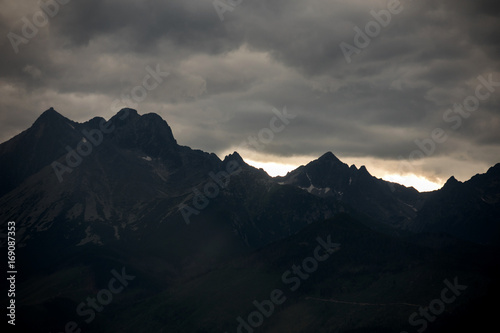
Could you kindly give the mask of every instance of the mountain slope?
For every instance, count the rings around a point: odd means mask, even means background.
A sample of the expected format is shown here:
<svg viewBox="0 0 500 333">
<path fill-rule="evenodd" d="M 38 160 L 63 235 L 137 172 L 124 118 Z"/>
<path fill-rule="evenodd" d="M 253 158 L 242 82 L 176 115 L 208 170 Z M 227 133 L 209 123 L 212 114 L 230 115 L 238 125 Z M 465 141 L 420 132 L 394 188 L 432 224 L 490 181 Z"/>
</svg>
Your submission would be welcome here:
<svg viewBox="0 0 500 333">
<path fill-rule="evenodd" d="M 496 246 L 500 246 L 500 163 L 488 170 L 486 174 L 477 175 L 463 183 L 451 177 L 442 188 L 429 194 L 411 229 L 418 232 L 444 232 L 456 237 L 479 243 Z"/>
<path fill-rule="evenodd" d="M 81 133 L 78 132 L 80 125 L 62 116 L 58 112 L 51 108 L 43 113 L 28 130 L 23 132 L 6 142 L 0 144 L 0 196 L 1 196 L 13 189 L 29 176 L 37 172 L 60 156 L 66 153 L 65 146 L 75 146 L 81 138 Z"/>
<path fill-rule="evenodd" d="M 54 160 L 46 159 L 39 163 L 40 170 L 19 180 L 20 184 L 0 198 L 0 220 L 17 222 L 17 240 L 26 257 L 33 258 L 51 257 L 70 248 L 79 253 L 78 247 L 100 246 L 107 251 L 120 251 L 125 253 L 146 252 L 160 254 L 172 261 L 163 269 L 175 270 L 177 274 L 197 274 L 231 255 L 250 250 L 296 233 L 311 222 L 332 216 L 337 208 L 335 202 L 318 198 L 293 187 L 280 187 L 265 173 L 246 164 L 236 152 L 222 161 L 215 155 L 178 145 L 168 124 L 155 114 L 140 115 L 133 109 L 123 109 L 107 123 L 101 118 L 95 118 L 83 124 L 73 123 L 72 127 L 55 111 L 49 110 L 25 133 L 39 132 L 38 143 L 40 147 L 49 147 L 44 151 L 37 151 L 44 156 L 55 156 Z M 30 145 L 23 134 L 2 145 L 6 151 L 21 150 L 19 142 Z M 231 161 L 235 162 L 242 171 L 215 181 L 213 176 L 225 173 Z M 198 211 L 187 222 L 182 213 L 183 205 Z M 18 164 L 29 163 L 30 156 L 19 156 Z M 51 146 L 53 139 L 48 130 L 59 135 L 56 146 Z M 219 193 L 213 197 L 206 192 L 207 187 L 214 189 Z M 193 200 L 208 201 L 201 209 Z M 56 118 L 53 123 L 47 118 L 47 114 Z M 228 185 L 216 185 L 221 181 Z"/>
<path fill-rule="evenodd" d="M 413 188 L 409 188 L 371 176 L 364 166 L 358 169 L 354 165 L 350 167 L 342 162 L 329 151 L 319 158 L 290 172 L 286 176 L 274 178 L 278 183 L 295 186 L 319 197 L 331 197 L 354 209 L 351 213 L 361 216 L 368 217 L 367 222 L 375 228 L 382 229 L 377 224 L 369 223 L 370 219 L 399 230 L 407 230 L 418 232 L 446 233 L 458 238 L 482 244 L 499 246 L 500 242 L 500 225 L 499 221 L 500 211 L 500 163 L 490 168 L 486 174 L 476 175 L 464 183 L 459 182 L 452 176 L 442 189 L 431 192 L 420 193 Z"/>
<path fill-rule="evenodd" d="M 422 198 L 419 192 L 413 188 L 408 188 L 398 184 L 390 183 L 372 176 L 363 165 L 359 170 L 353 165 L 349 167 L 330 152 L 328 152 L 316 160 L 311 162 L 292 171 L 283 177 L 275 177 L 278 182 L 299 187 L 313 194 L 323 197 L 331 196 L 378 221 L 397 228 L 406 228 L 416 216 L 416 212 L 421 204 Z"/>
<path fill-rule="evenodd" d="M 22 322 L 27 330 L 36 328 L 38 323 L 55 330 L 64 326 L 72 318 L 87 332 L 246 332 L 238 318 L 248 323 L 251 314 L 258 309 L 254 302 L 262 304 L 269 299 L 274 290 L 282 291 L 282 303 L 275 305 L 263 319 L 261 324 L 255 327 L 255 332 L 388 332 L 413 331 L 421 325 L 409 325 L 409 316 L 441 295 L 445 280 L 455 281 L 468 287 L 452 303 L 446 305 L 446 311 L 428 324 L 428 332 L 445 332 L 459 322 L 473 325 L 478 330 L 492 322 L 475 322 L 473 315 L 487 311 L 488 303 L 499 295 L 495 277 L 489 271 L 499 266 L 491 258 L 487 249 L 456 241 L 439 250 L 427 248 L 403 239 L 374 232 L 347 215 L 341 214 L 332 219 L 313 223 L 291 237 L 271 244 L 251 253 L 237 256 L 195 277 L 170 279 L 166 283 L 164 273 L 148 269 L 138 260 L 127 260 L 127 272 L 135 277 L 123 294 L 92 322 L 87 325 L 73 311 L 86 296 L 106 287 L 110 269 L 121 265 L 120 260 L 107 258 L 80 265 L 73 261 L 73 270 L 59 270 L 48 278 L 34 278 L 26 282 L 26 291 L 45 281 L 57 281 L 64 286 L 55 294 L 45 287 L 34 294 L 24 293 L 20 296 L 24 305 L 22 313 L 39 313 L 46 308 L 47 316 L 36 315 Z M 316 249 L 321 243 L 335 243 L 335 252 L 319 251 L 318 255 L 329 257 L 311 266 Z M 93 291 L 89 290 L 87 279 L 76 278 L 76 286 L 64 285 L 65 274 L 89 276 L 94 274 Z M 295 272 L 294 265 L 302 268 Z"/>
<path fill-rule="evenodd" d="M 83 123 L 72 122 L 53 110 L 47 110 L 29 129 L 0 146 L 0 170 L 18 168 L 2 179 L 6 187 L 0 198 L 0 217 L 3 233 L 7 221 L 16 220 L 17 260 L 24 267 L 18 279 L 19 320 L 25 331 L 47 330 L 62 331 L 68 321 L 76 320 L 84 332 L 210 332 L 237 331 L 239 316 L 246 318 L 256 310 L 253 301 L 268 299 L 275 288 L 286 290 L 287 301 L 275 307 L 274 315 L 267 316 L 258 329 L 264 332 L 383 332 L 409 330 L 408 317 L 420 306 L 426 307 L 442 291 L 444 279 L 457 279 L 468 286 L 467 292 L 454 303 L 429 327 L 428 332 L 445 331 L 471 310 L 482 309 L 481 301 L 495 299 L 499 292 L 488 293 L 496 287 L 497 250 L 442 235 L 441 231 L 482 244 L 487 236 L 494 245 L 498 217 L 499 165 L 465 183 L 452 179 L 439 191 L 424 193 L 375 178 L 363 167 L 348 166 L 329 153 L 283 177 L 274 178 L 246 164 L 237 152 L 224 158 L 177 144 L 169 124 L 155 114 L 140 115 L 133 109 L 123 109 L 108 121 L 98 117 Z M 122 269 L 135 277 L 127 288 L 113 296 L 115 300 L 87 324 L 75 311 L 81 302 L 109 287 L 112 271 Z M 328 260 L 313 263 L 319 237 L 327 242 L 329 235 L 332 242 L 342 245 Z M 310 265 L 308 278 L 299 277 L 300 288 L 289 290 L 294 280 L 283 281 L 283 275 L 295 265 Z M 379 232 L 371 227 L 382 223 L 393 232 Z M 414 234 L 400 229 L 411 229 L 420 233 Z"/>
</svg>

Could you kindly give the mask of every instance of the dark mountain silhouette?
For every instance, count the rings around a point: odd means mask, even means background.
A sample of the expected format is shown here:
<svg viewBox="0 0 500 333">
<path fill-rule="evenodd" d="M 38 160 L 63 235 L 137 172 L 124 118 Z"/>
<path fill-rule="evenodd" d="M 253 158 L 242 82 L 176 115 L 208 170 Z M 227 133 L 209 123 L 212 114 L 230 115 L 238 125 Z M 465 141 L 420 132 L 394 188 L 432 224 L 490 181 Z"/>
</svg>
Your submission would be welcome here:
<svg viewBox="0 0 500 333">
<path fill-rule="evenodd" d="M 428 194 L 424 205 L 420 211 L 411 229 L 418 232 L 438 232 L 447 233 L 459 238 L 475 242 L 499 246 L 500 240 L 500 163 L 488 170 L 486 174 L 477 175 L 463 183 L 452 177 L 446 182 L 442 189 Z"/>
<path fill-rule="evenodd" d="M 0 198 L 2 220 L 19 221 L 18 243 L 35 257 L 42 256 L 47 252 L 58 253 L 63 249 L 92 244 L 133 248 L 130 244 L 154 244 L 156 251 L 164 251 L 181 263 L 189 253 L 199 251 L 208 243 L 217 243 L 217 255 L 208 259 L 204 253 L 195 258 L 200 268 L 211 265 L 218 255 L 225 257 L 236 248 L 250 250 L 295 233 L 311 222 L 333 216 L 337 208 L 336 203 L 321 199 L 294 187 L 282 187 L 264 172 L 247 165 L 236 152 L 221 161 L 217 156 L 177 144 L 167 123 L 155 114 L 138 115 L 135 110 L 125 109 L 110 119 L 109 133 L 102 133 L 102 141 L 95 132 L 103 118 L 95 118 L 83 124 L 71 123 L 53 110 L 46 111 L 35 124 L 20 136 L 25 141 L 15 138 L 1 145 L 3 151 L 23 151 L 34 144 L 24 139 L 40 128 L 62 135 L 57 140 L 42 131 L 38 140 L 39 147 L 46 147 L 46 151 L 17 156 L 16 165 L 30 164 L 33 156 L 44 156 L 44 162 L 39 163 L 38 172 L 17 179 L 18 185 Z M 69 167 L 67 145 L 75 152 L 80 144 L 92 140 L 100 141 L 87 156 L 81 156 L 81 163 L 62 173 L 60 182 L 53 166 L 54 160 L 64 167 Z M 235 160 L 241 171 L 229 177 L 221 176 L 216 182 L 210 175 L 219 175 L 227 170 L 227 163 Z M 228 182 L 224 187 L 217 185 L 219 194 L 211 200 L 204 197 L 204 185 Z M 189 216 L 189 227 L 181 212 L 182 204 L 198 212 Z M 192 200 L 206 200 L 210 203 L 201 209 Z M 47 115 L 56 120 L 49 128 Z M 94 133 L 93 139 L 86 138 L 83 132 Z M 1 158 L 8 161 L 8 153 Z M 192 243 L 200 247 L 193 250 Z"/>
<path fill-rule="evenodd" d="M 415 219 L 416 213 L 422 202 L 422 197 L 417 190 L 382 180 L 372 176 L 364 166 L 357 168 L 353 165 L 349 167 L 338 159 L 333 153 L 328 152 L 318 159 L 296 169 L 283 177 L 276 177 L 279 182 L 296 186 L 304 189 L 313 194 L 323 197 L 332 197 L 349 205 L 372 218 L 395 227 L 404 229 Z"/>
<path fill-rule="evenodd" d="M 62 116 L 58 112 L 51 108 L 43 113 L 28 130 L 21 133 L 10 140 L 0 145 L 0 196 L 12 190 L 28 177 L 41 170 L 43 167 L 48 165 L 54 160 L 65 153 L 64 146 L 69 145 L 74 146 L 79 140 L 82 134 L 77 131 L 80 125 Z"/>
<path fill-rule="evenodd" d="M 265 300 L 275 288 L 286 290 L 287 301 L 276 307 L 257 329 L 266 332 L 388 332 L 415 329 L 408 324 L 408 318 L 420 305 L 425 306 L 440 294 L 444 279 L 458 279 L 469 286 L 465 295 L 449 306 L 429 332 L 444 331 L 464 319 L 464 312 L 484 310 L 483 301 L 495 299 L 499 291 L 495 288 L 498 249 L 500 205 L 500 164 L 464 183 L 452 178 L 438 191 L 425 193 L 373 177 L 365 167 L 347 166 L 330 152 L 282 177 L 270 177 L 265 171 L 249 166 L 237 152 L 223 158 L 178 144 L 169 125 L 157 114 L 139 115 L 134 109 L 123 109 L 109 120 L 97 117 L 83 123 L 75 123 L 51 109 L 43 113 L 30 128 L 0 146 L 0 216 L 2 232 L 6 233 L 7 221 L 16 221 L 17 260 L 23 268 L 18 282 L 19 322 L 24 331 L 63 331 L 67 322 L 75 320 L 85 332 L 237 332 L 239 315 L 246 320 L 255 307 L 251 302 Z M 124 291 L 89 324 L 74 311 L 82 301 L 108 287 L 111 270 L 123 268 L 136 277 Z M 301 287 L 292 293 L 282 279 L 284 272 L 314 256 L 318 238 L 329 238 L 341 249 L 301 279 Z"/>
<path fill-rule="evenodd" d="M 432 192 L 420 193 L 414 189 L 373 177 L 364 166 L 358 169 L 353 165 L 349 167 L 329 152 L 315 160 L 290 172 L 285 177 L 275 177 L 278 182 L 299 187 L 319 197 L 332 197 L 353 208 L 357 213 L 397 229 L 424 232 L 446 233 L 455 237 L 474 242 L 498 246 L 500 239 L 500 163 L 490 168 L 486 174 L 478 175 L 463 183 L 458 181 L 452 176 L 441 189 Z"/>
</svg>

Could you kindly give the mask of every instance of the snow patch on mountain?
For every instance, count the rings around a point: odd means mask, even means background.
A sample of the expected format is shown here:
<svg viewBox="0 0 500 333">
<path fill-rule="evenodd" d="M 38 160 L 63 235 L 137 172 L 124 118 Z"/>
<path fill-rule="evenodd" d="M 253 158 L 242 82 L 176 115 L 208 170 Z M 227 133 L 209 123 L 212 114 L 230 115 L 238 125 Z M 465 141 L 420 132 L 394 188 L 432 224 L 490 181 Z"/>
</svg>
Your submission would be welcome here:
<svg viewBox="0 0 500 333">
<path fill-rule="evenodd" d="M 92 234 L 91 230 L 92 230 L 91 226 L 88 226 L 85 231 L 86 235 L 86 237 L 79 242 L 76 246 L 81 246 L 91 242 L 95 244 L 102 245 L 103 245 L 102 240 L 101 242 L 100 236 L 96 235 L 97 234 Z"/>
<path fill-rule="evenodd" d="M 77 203 L 67 212 L 66 217 L 67 219 L 72 220 L 80 216 L 83 212 L 83 206 L 81 203 Z"/>
<path fill-rule="evenodd" d="M 99 214 L 97 210 L 97 206 L 96 197 L 95 199 L 93 195 L 85 199 L 85 205 L 84 220 L 87 221 L 93 221 L 97 220 L 104 221 L 104 220 Z"/>
<path fill-rule="evenodd" d="M 113 226 L 114 230 L 114 236 L 118 241 L 120 238 L 120 236 L 118 231 L 118 229 L 119 231 L 118 226 Z"/>
</svg>

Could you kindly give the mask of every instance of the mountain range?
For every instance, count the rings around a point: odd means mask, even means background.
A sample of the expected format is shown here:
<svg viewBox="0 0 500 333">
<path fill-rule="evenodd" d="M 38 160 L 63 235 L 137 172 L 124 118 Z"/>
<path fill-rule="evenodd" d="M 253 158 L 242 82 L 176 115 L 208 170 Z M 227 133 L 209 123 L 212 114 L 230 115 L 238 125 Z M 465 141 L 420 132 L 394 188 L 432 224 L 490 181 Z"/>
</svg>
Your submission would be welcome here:
<svg viewBox="0 0 500 333">
<path fill-rule="evenodd" d="M 457 278 L 469 288 L 437 321 L 426 324 L 427 332 L 439 332 L 469 324 L 478 317 L 486 317 L 490 310 L 483 302 L 497 296 L 497 259 L 500 241 L 500 163 L 465 182 L 459 182 L 452 176 L 440 190 L 422 193 L 413 188 L 376 178 L 364 167 L 348 166 L 330 152 L 282 177 L 271 177 L 265 171 L 248 165 L 237 152 L 220 159 L 217 155 L 178 144 L 168 123 L 154 113 L 141 115 L 134 109 L 124 109 L 108 120 L 98 117 L 83 123 L 74 122 L 51 108 L 43 113 L 30 128 L 0 145 L 0 217 L 2 233 L 6 233 L 7 221 L 16 221 L 17 256 L 21 271 L 18 297 L 20 326 L 29 330 L 61 331 L 73 319 L 84 332 L 152 332 L 394 332 L 419 328 L 407 319 L 421 305 L 425 307 L 440 294 L 444 281 Z M 272 314 L 256 327 L 248 324 L 248 314 L 256 310 L 253 301 L 268 299 L 274 289 L 283 289 L 282 274 L 315 252 L 317 240 L 328 237 L 341 247 L 306 278 L 298 279 L 301 287 L 285 295 L 288 301 L 275 306 Z M 75 311 L 83 299 L 107 287 L 111 270 L 120 271 L 123 267 L 135 277 L 124 291 L 88 324 Z M 6 246 L 6 239 L 1 239 L 2 248 Z"/>
</svg>

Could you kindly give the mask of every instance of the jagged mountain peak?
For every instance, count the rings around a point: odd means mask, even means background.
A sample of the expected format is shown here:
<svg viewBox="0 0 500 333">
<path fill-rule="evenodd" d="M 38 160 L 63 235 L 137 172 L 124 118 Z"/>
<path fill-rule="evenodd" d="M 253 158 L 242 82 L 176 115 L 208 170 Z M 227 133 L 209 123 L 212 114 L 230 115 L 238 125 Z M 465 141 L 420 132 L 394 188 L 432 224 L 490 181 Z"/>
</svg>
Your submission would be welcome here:
<svg viewBox="0 0 500 333">
<path fill-rule="evenodd" d="M 135 121 L 141 117 L 138 113 L 137 110 L 129 108 L 124 108 L 119 111 L 112 117 L 108 120 L 117 126 L 119 127 L 124 126 L 130 123 Z"/>
<path fill-rule="evenodd" d="M 153 157 L 157 157 L 169 155 L 178 149 L 178 144 L 174 137 L 171 129 L 167 122 L 159 115 L 154 113 L 149 113 L 141 115 L 134 109 L 124 108 L 109 120 L 116 128 L 111 135 L 121 147 L 131 149 L 139 149 Z"/>
<path fill-rule="evenodd" d="M 487 176 L 479 174 L 473 181 L 461 183 L 452 176 L 445 186 L 449 191 L 441 191 L 437 196 L 421 195 L 416 190 L 372 177 L 366 167 L 349 166 L 341 161 L 329 150 L 317 159 L 288 173 L 283 177 L 270 177 L 262 170 L 248 166 L 237 151 L 227 155 L 222 162 L 216 155 L 178 145 L 167 122 L 159 114 L 151 113 L 140 115 L 135 109 L 122 109 L 107 122 L 113 122 L 99 135 L 93 135 L 91 139 L 83 133 L 96 132 L 104 118 L 96 117 L 84 123 L 76 123 L 66 118 L 52 108 L 45 111 L 37 121 L 45 125 L 29 129 L 12 141 L 0 146 L 0 170 L 1 196 L 21 185 L 29 176 L 43 184 L 42 189 L 47 193 L 53 189 L 53 184 L 42 180 L 56 178 L 50 164 L 56 161 L 69 165 L 66 147 L 82 154 L 83 164 L 74 167 L 70 180 L 57 185 L 70 194 L 78 183 L 78 191 L 86 191 L 107 199 L 101 202 L 102 207 L 96 208 L 93 202 L 83 201 L 78 197 L 73 198 L 76 202 L 102 212 L 114 202 L 126 203 L 118 208 L 123 211 L 132 202 L 158 200 L 155 205 L 166 198 L 173 201 L 168 203 L 168 214 L 175 214 L 175 207 L 182 200 L 188 203 L 193 188 L 213 179 L 211 175 L 222 175 L 221 171 L 228 172 L 231 161 L 236 161 L 243 169 L 232 184 L 238 196 L 232 197 L 241 199 L 248 194 L 258 202 L 263 193 L 254 189 L 277 190 L 277 194 L 290 192 L 312 201 L 346 204 L 348 208 L 366 215 L 378 223 L 384 223 L 399 228 L 408 228 L 416 219 L 420 214 L 422 202 L 440 199 L 456 192 L 463 196 L 468 190 L 479 207 L 491 207 L 492 211 L 500 200 L 497 193 L 500 163 L 489 169 Z M 85 155 L 82 142 L 101 142 L 92 146 L 92 153 Z M 38 194 L 28 190 L 27 183 L 17 191 L 21 196 Z M 104 219 L 111 212 L 103 213 L 91 213 Z M 434 208 L 428 203 L 427 210 L 432 214 Z M 290 185 L 298 188 L 292 189 L 279 185 Z M 105 187 L 94 187 L 101 182 Z M 19 202 L 27 201 L 22 197 Z M 181 195 L 187 195 L 186 200 Z"/>
<path fill-rule="evenodd" d="M 39 116 L 35 122 L 34 121 L 33 127 L 37 127 L 43 124 L 55 124 L 64 121 L 71 123 L 73 123 L 74 122 L 70 120 L 65 117 L 58 112 L 52 107 L 51 107 L 45 111 Z"/>
<path fill-rule="evenodd" d="M 374 218 L 393 225 L 405 225 L 415 214 L 413 207 L 418 199 L 418 191 L 401 186 L 396 186 L 397 190 L 391 191 L 391 185 L 387 182 L 372 176 L 364 165 L 358 169 L 354 164 L 350 166 L 342 162 L 332 152 L 327 152 L 318 159 L 296 169 L 284 176 L 274 178 L 281 184 L 294 185 L 315 195 L 323 197 L 333 197 L 369 214 Z M 389 215 L 388 211 L 397 212 Z"/>
<path fill-rule="evenodd" d="M 128 108 L 122 108 L 115 116 L 115 117 L 119 117 L 123 119 L 126 118 L 130 119 L 134 119 L 140 116 L 137 110 L 136 109 Z"/>
<path fill-rule="evenodd" d="M 344 163 L 338 158 L 330 151 L 328 151 L 317 159 L 308 164 L 310 164 L 314 163 L 315 164 L 319 164 L 341 166 L 348 166 Z"/>
<path fill-rule="evenodd" d="M 320 157 L 319 156 L 318 160 L 325 161 L 333 161 L 340 162 L 340 160 L 330 151 L 328 151 Z"/>
<path fill-rule="evenodd" d="M 234 161 L 241 167 L 247 168 L 250 167 L 243 159 L 238 152 L 234 151 L 234 152 L 224 157 L 223 164 L 226 165 L 230 162 L 233 161 Z"/>
<path fill-rule="evenodd" d="M 243 162 L 243 160 L 239 153 L 235 151 L 234 152 L 226 156 L 225 155 L 224 161 L 236 160 L 238 162 Z"/>
<path fill-rule="evenodd" d="M 54 116 L 60 116 L 62 115 L 58 112 L 52 107 L 50 107 L 50 108 L 46 110 L 41 114 L 39 118 L 43 117 Z"/>
<path fill-rule="evenodd" d="M 78 124 L 63 116 L 51 107 L 40 115 L 36 120 L 31 127 L 0 145 L 0 196 L 8 192 L 17 186 L 26 178 L 32 175 L 51 163 L 65 153 L 64 146 L 74 146 L 81 138 L 81 134 L 76 129 Z"/>
<path fill-rule="evenodd" d="M 170 127 L 166 121 L 159 115 L 155 113 L 148 113 L 140 115 L 137 110 L 129 108 L 123 108 L 110 119 L 110 123 L 111 122 L 119 127 L 130 125 L 138 122 L 142 124 L 149 124 L 154 126 L 159 125 L 159 127 L 162 127 L 170 129 Z"/>
<path fill-rule="evenodd" d="M 165 121 L 161 116 L 155 113 L 147 113 L 143 115 L 142 114 L 141 118 L 146 119 L 153 121 Z"/>
<path fill-rule="evenodd" d="M 488 169 L 487 174 L 491 174 L 496 176 L 500 176 L 500 163 L 497 163 L 497 164 L 493 166 Z"/>
<path fill-rule="evenodd" d="M 359 168 L 359 172 L 363 174 L 367 174 L 371 176 L 371 175 L 367 169 L 365 165 L 363 165 Z"/>
<path fill-rule="evenodd" d="M 446 182 L 443 187 L 443 189 L 447 189 L 451 187 L 458 185 L 456 184 L 461 184 L 463 183 L 459 181 L 453 176 L 451 176 Z"/>
<path fill-rule="evenodd" d="M 300 186 L 307 186 L 312 185 L 320 187 L 327 187 L 326 183 L 336 182 L 341 178 L 348 177 L 350 171 L 349 166 L 340 160 L 331 152 L 327 152 L 317 159 L 310 162 L 305 166 L 297 168 L 293 173 L 300 173 L 304 174 L 300 177 L 302 185 Z"/>
<path fill-rule="evenodd" d="M 47 116 L 56 115 L 60 115 L 60 113 L 59 113 L 52 107 L 50 107 L 50 108 L 43 112 L 41 116 L 39 117 Z"/>
</svg>

